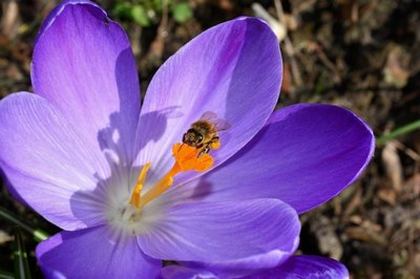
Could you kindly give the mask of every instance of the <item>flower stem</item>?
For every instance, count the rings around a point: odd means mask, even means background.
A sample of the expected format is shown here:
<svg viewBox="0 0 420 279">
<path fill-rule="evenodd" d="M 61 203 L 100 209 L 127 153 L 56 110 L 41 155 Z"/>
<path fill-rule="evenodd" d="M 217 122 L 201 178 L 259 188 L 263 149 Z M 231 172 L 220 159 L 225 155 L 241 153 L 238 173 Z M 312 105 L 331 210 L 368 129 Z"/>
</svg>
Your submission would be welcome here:
<svg viewBox="0 0 420 279">
<path fill-rule="evenodd" d="M 5 209 L 0 207 L 0 218 L 2 218 L 8 221 L 21 228 L 33 236 L 36 241 L 39 242 L 44 240 L 48 238 L 49 236 L 47 233 L 39 229 L 35 229 L 18 219 L 14 214 L 9 211 Z"/>
<path fill-rule="evenodd" d="M 25 249 L 22 236 L 20 231 L 19 228 L 16 228 L 15 237 L 14 259 L 15 269 L 15 276 L 16 278 L 27 279 L 31 279 L 31 276 L 29 266 L 27 253 Z"/>
<path fill-rule="evenodd" d="M 383 135 L 378 138 L 377 139 L 377 145 L 379 146 L 383 145 L 389 141 L 394 139 L 398 137 L 409 133 L 414 131 L 418 129 L 420 129 L 420 120 L 416 120 L 416 121 L 410 123 L 398 128 L 391 132 Z"/>
<path fill-rule="evenodd" d="M 14 279 L 14 278 L 13 274 L 10 273 L 5 271 L 0 270 L 0 279 Z"/>
</svg>

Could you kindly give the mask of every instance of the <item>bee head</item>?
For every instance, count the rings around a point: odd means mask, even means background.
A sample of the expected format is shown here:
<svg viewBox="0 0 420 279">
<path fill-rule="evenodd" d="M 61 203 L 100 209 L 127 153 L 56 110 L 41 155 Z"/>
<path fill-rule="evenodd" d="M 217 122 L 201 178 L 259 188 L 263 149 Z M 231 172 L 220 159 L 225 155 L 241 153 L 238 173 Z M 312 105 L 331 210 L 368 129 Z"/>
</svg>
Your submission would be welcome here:
<svg viewBox="0 0 420 279">
<path fill-rule="evenodd" d="M 195 147 L 199 145 L 203 142 L 204 138 L 202 134 L 193 129 L 189 129 L 183 136 L 183 142 L 188 145 Z"/>
</svg>

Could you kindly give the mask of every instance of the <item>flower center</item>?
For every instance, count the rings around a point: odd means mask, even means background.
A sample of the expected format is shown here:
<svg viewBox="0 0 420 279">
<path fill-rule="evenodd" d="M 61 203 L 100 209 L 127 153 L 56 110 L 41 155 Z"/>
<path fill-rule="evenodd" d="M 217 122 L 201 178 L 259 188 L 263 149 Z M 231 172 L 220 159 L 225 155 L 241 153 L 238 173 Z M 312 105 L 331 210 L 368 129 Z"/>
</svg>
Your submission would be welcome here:
<svg viewBox="0 0 420 279">
<path fill-rule="evenodd" d="M 182 172 L 189 171 L 195 171 L 202 172 L 211 168 L 214 162 L 213 158 L 209 153 L 204 153 L 198 148 L 185 144 L 177 143 L 172 146 L 172 154 L 175 160 L 174 164 L 170 170 L 147 192 L 142 196 L 142 190 L 146 181 L 147 173 L 151 167 L 151 163 L 146 163 L 141 170 L 134 188 L 129 202 L 137 211 L 141 211 L 144 207 L 146 205 L 160 196 L 170 188 L 176 175 Z"/>
<path fill-rule="evenodd" d="M 122 231 L 134 236 L 149 232 L 153 227 L 157 220 L 163 218 L 164 210 L 159 202 L 150 203 L 159 197 L 169 189 L 173 183 L 175 175 L 187 171 L 193 171 L 202 172 L 207 170 L 213 166 L 214 161 L 213 157 L 209 154 L 209 150 L 203 152 L 203 148 L 199 148 L 183 143 L 178 143 L 173 145 L 172 150 L 172 155 L 175 161 L 171 169 L 155 184 L 144 194 L 143 189 L 147 181 L 147 174 L 151 167 L 151 163 L 147 163 L 142 167 L 130 196 L 128 204 L 121 205 L 121 201 L 126 201 L 126 196 L 118 198 L 113 203 L 112 209 L 107 214 L 110 225 L 118 231 Z"/>
</svg>

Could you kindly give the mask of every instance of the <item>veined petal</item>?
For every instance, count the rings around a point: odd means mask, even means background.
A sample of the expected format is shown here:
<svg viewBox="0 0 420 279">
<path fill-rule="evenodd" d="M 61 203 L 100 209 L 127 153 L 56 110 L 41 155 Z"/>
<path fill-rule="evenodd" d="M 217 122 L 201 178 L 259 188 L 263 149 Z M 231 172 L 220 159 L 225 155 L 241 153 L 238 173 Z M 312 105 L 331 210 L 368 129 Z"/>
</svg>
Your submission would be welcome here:
<svg viewBox="0 0 420 279">
<path fill-rule="evenodd" d="M 56 107 L 72 122 L 77 124 L 77 129 L 88 138 L 96 141 L 99 149 L 111 149 L 130 165 L 134 152 L 132 148 L 140 108 L 139 93 L 139 83 L 134 59 L 127 36 L 120 26 L 109 19 L 104 11 L 91 1 L 77 1 L 65 1 L 54 10 L 45 21 L 38 36 L 34 51 L 32 69 L 32 81 L 35 93 L 45 98 Z"/>
<path fill-rule="evenodd" d="M 163 267 L 161 271 L 161 275 L 163 279 L 218 279 L 220 278 L 213 273 L 204 269 L 199 269 L 186 267 L 178 265 L 170 265 L 170 266 Z"/>
<path fill-rule="evenodd" d="M 47 278 L 65 278 L 69 279 L 76 278 L 102 279 L 125 278 L 148 278 L 152 279 L 157 278 L 160 270 L 161 264 L 159 260 L 152 259 L 142 253 L 134 237 L 125 238 L 121 236 L 114 235 L 104 227 L 95 228 L 72 232 L 62 232 L 57 234 L 38 245 L 36 251 L 38 262 Z"/>
<path fill-rule="evenodd" d="M 35 43 L 37 42 L 39 37 L 44 33 L 45 29 L 49 28 L 50 26 L 54 21 L 57 16 L 58 15 L 62 12 L 64 8 L 68 5 L 85 4 L 95 6 L 95 7 L 101 9 L 97 11 L 101 11 L 106 16 L 106 12 L 100 8 L 97 4 L 89 0 L 63 0 L 63 1 L 53 9 L 52 10 L 44 20 L 41 25 L 36 38 Z"/>
<path fill-rule="evenodd" d="M 296 212 L 286 204 L 274 199 L 213 203 L 195 203 L 174 205 L 168 209 L 163 218 L 154 227 L 153 231 L 139 236 L 139 244 L 143 251 L 151 257 L 171 260 L 184 261 L 204 262 L 215 268 L 227 267 L 236 269 L 263 268 L 273 267 L 285 260 L 292 254 L 298 245 L 300 225 Z"/>
<path fill-rule="evenodd" d="M 253 279 L 276 279 L 280 278 L 285 279 L 348 279 L 349 275 L 348 271 L 344 265 L 332 259 L 316 256 L 304 256 L 292 256 L 284 263 L 274 268 L 261 270 L 251 275 L 242 277 L 227 273 L 213 272 L 207 269 L 201 268 L 188 267 L 177 265 L 168 266 L 163 268 L 161 272 L 163 279 L 197 279 L 201 278 L 216 279 L 228 278 Z"/>
<path fill-rule="evenodd" d="M 205 112 L 211 112 L 230 125 L 230 129 L 220 132 L 222 147 L 213 153 L 216 165 L 224 161 L 242 147 L 261 129 L 271 113 L 279 96 L 282 72 L 282 65 L 278 41 L 268 25 L 256 18 L 239 18 L 218 25 L 204 32 L 195 38 L 164 63 L 152 80 L 147 92 L 141 112 L 137 134 L 140 152 L 137 164 L 138 166 L 150 161 L 154 170 L 159 174 L 165 173 L 172 165 L 171 148 L 174 143 L 181 142 L 183 135 L 195 121 L 199 120 Z"/>
<path fill-rule="evenodd" d="M 51 222 L 64 229 L 72 230 L 104 222 L 101 212 L 103 204 L 101 195 L 96 197 L 87 193 L 97 187 L 98 178 L 107 176 L 109 169 L 103 156 L 92 148 L 93 144 L 81 137 L 69 122 L 53 107 L 44 99 L 34 94 L 26 93 L 15 93 L 0 101 L 0 166 L 14 190 L 25 202 Z M 75 195 L 78 191 L 86 192 L 86 195 Z"/>
<path fill-rule="evenodd" d="M 333 105 L 306 104 L 287 107 L 275 112 L 267 124 L 249 144 L 223 165 L 188 185 L 181 185 L 167 194 L 170 199 L 179 199 L 183 200 L 189 197 L 194 200 L 211 201 L 219 201 L 260 198 L 277 198 L 291 205 L 300 213 L 305 212 L 327 201 L 337 195 L 357 178 L 371 159 L 374 149 L 374 137 L 372 131 L 363 121 L 350 111 Z"/>
<path fill-rule="evenodd" d="M 348 271 L 344 265 L 332 259 L 318 256 L 308 256 L 304 255 L 302 256 L 295 256 L 291 257 L 283 264 L 274 269 L 264 271 L 255 275 L 243 278 L 246 279 L 276 279 L 278 278 L 289 279 L 348 279 L 349 275 Z"/>
</svg>

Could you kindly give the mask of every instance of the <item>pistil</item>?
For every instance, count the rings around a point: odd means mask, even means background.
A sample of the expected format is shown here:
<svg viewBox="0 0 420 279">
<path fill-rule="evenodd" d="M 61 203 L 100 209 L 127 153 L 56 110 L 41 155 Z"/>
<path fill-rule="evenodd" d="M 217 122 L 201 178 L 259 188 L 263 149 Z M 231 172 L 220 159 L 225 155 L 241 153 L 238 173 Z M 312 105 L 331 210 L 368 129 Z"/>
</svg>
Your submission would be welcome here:
<svg viewBox="0 0 420 279">
<path fill-rule="evenodd" d="M 160 196 L 170 188 L 174 181 L 174 177 L 181 172 L 190 171 L 204 172 L 213 166 L 214 161 L 212 156 L 206 153 L 204 154 L 200 154 L 200 150 L 194 147 L 184 144 L 177 143 L 173 145 L 172 154 L 175 160 L 174 164 L 170 170 L 143 196 L 141 194 L 146 178 L 147 173 L 151 166 L 150 163 L 145 164 L 140 173 L 130 199 L 130 204 L 139 210 L 141 210 L 146 205 Z"/>
</svg>

